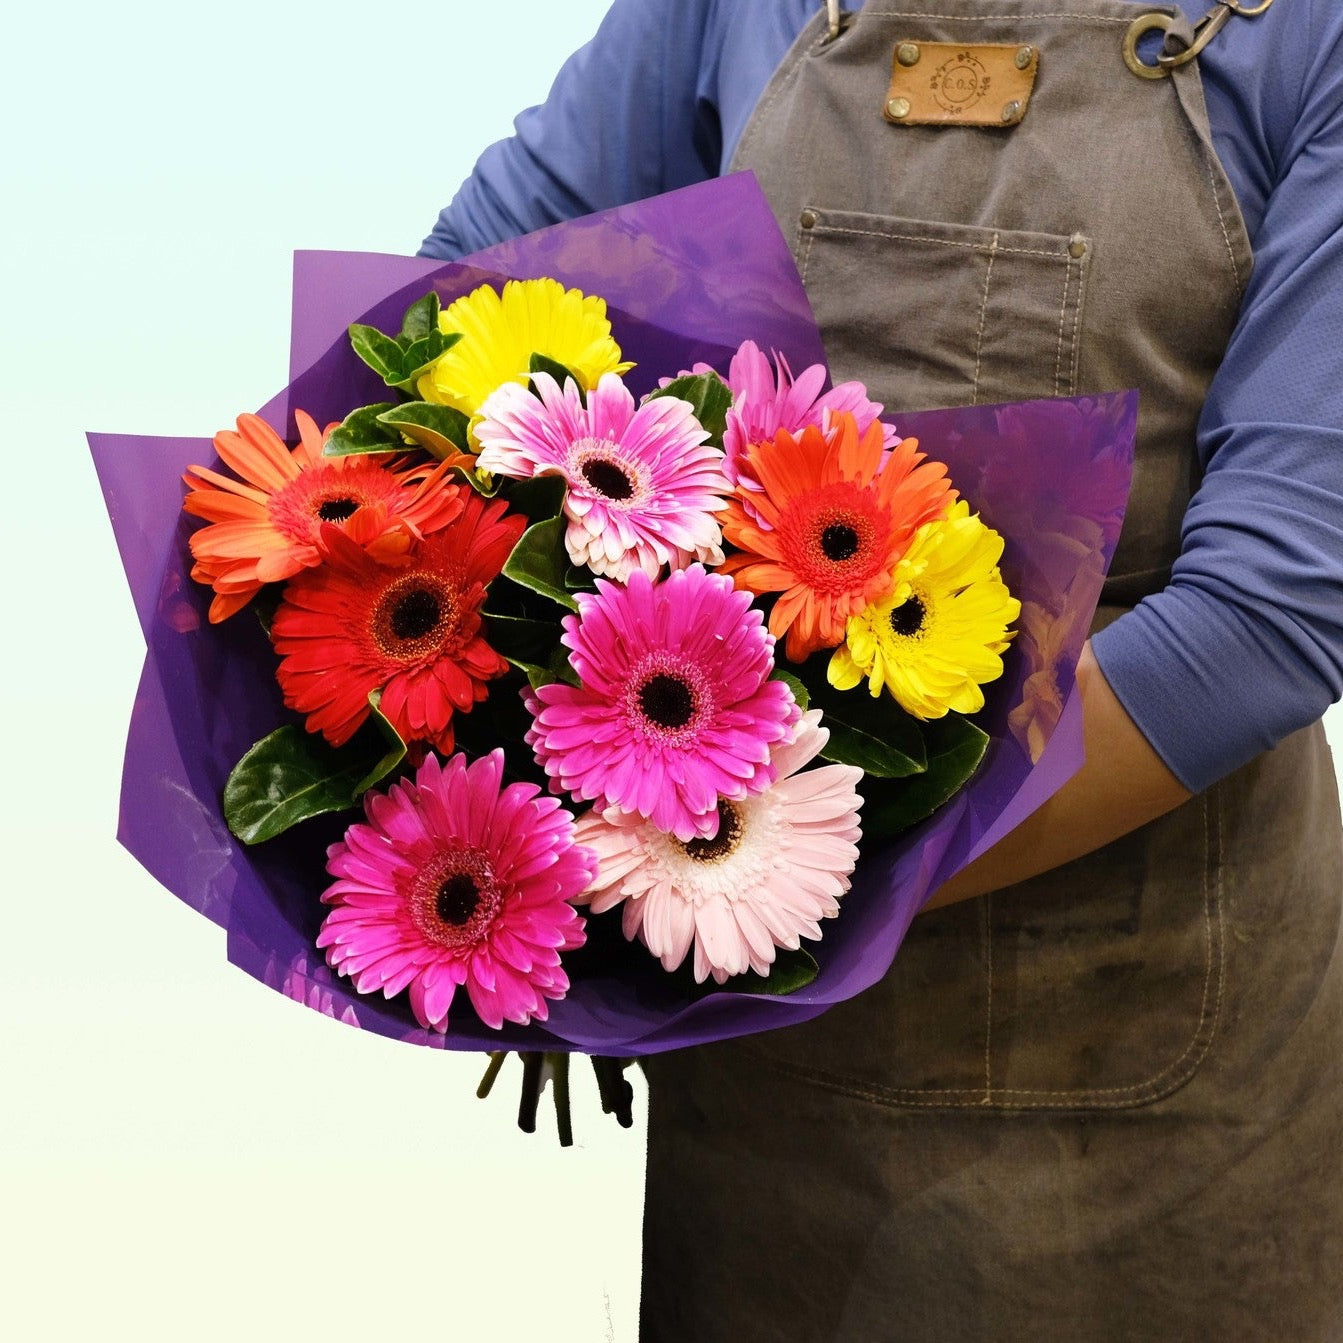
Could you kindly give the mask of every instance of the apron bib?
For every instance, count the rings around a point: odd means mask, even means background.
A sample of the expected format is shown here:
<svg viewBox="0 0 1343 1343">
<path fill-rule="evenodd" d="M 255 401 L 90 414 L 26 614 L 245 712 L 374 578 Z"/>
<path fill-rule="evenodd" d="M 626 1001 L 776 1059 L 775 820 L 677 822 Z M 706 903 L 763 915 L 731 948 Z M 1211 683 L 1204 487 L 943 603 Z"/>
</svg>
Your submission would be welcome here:
<svg viewBox="0 0 1343 1343">
<path fill-rule="evenodd" d="M 1343 869 L 1332 764 L 1316 724 L 1181 808 L 1099 852 L 1011 889 L 917 917 L 890 973 L 869 991 L 800 1027 L 651 1060 L 643 1338 L 684 1340 L 1034 1340 L 1043 1324 L 1089 1339 L 1333 1338 L 1343 1246 L 1343 954 L 1338 946 Z M 1121 43 L 1139 8 L 1119 0 L 871 1 L 831 40 L 824 11 L 805 29 L 760 99 L 733 166 L 754 169 L 792 246 L 824 337 L 835 381 L 861 378 L 898 427 L 902 410 L 1140 387 L 1142 396 L 1133 495 L 1099 619 L 1106 621 L 1166 583 L 1198 472 L 1193 440 L 1199 411 L 1230 335 L 1252 262 L 1246 230 L 1212 144 L 1196 64 L 1149 81 L 1126 68 Z M 898 125 L 891 71 L 902 64 L 941 90 L 945 124 Z M 1026 98 L 997 92 L 991 45 L 1039 66 Z"/>
</svg>

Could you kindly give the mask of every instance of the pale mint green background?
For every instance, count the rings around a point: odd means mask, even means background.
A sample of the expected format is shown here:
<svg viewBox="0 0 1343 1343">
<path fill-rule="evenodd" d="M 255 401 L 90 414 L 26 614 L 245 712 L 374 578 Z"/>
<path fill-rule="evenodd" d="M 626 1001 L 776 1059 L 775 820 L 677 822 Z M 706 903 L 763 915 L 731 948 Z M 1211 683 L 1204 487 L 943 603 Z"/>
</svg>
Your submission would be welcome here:
<svg viewBox="0 0 1343 1343">
<path fill-rule="evenodd" d="M 296 247 L 413 251 L 481 147 L 507 132 L 512 113 L 543 96 L 558 60 L 593 31 L 606 0 L 516 0 L 499 11 L 451 0 L 382 21 L 364 4 L 247 0 L 212 9 L 157 3 L 118 7 L 75 0 L 52 18 L 6 20 L 3 110 L 6 201 L 0 213 L 0 341 L 4 396 L 5 745 L 0 1005 L 0 1335 L 17 1340 L 461 1340 L 627 1343 L 635 1338 L 642 1139 L 596 1114 L 589 1086 L 577 1087 L 579 1149 L 560 1154 L 547 1134 L 527 1140 L 511 1128 L 512 1087 L 485 1105 L 472 1100 L 477 1063 L 365 1037 L 288 1003 L 225 964 L 222 935 L 155 885 L 113 842 L 120 753 L 143 650 L 81 433 L 86 429 L 208 435 L 266 399 L 285 382 L 290 256 Z M 529 1291 L 511 1286 L 519 1263 Z"/>
<path fill-rule="evenodd" d="M 287 1002 L 226 964 L 222 934 L 159 888 L 114 843 L 117 777 L 143 647 L 81 433 L 86 429 L 210 435 L 285 383 L 291 251 L 310 247 L 412 252 L 483 146 L 507 133 L 515 111 L 543 97 L 559 60 L 594 31 L 606 0 L 519 0 L 498 11 L 453 0 L 423 7 L 243 0 L 220 6 L 73 3 L 42 17 L 6 18 L 0 336 L 4 385 L 5 758 L 0 993 L 0 1337 L 13 1340 L 469 1340 L 631 1341 L 636 1335 L 643 1138 L 600 1115 L 585 1077 L 575 1084 L 580 1149 L 560 1153 L 549 1131 L 528 1139 L 514 1129 L 515 1079 L 487 1104 L 473 1099 L 480 1063 L 365 1036 Z"/>
</svg>

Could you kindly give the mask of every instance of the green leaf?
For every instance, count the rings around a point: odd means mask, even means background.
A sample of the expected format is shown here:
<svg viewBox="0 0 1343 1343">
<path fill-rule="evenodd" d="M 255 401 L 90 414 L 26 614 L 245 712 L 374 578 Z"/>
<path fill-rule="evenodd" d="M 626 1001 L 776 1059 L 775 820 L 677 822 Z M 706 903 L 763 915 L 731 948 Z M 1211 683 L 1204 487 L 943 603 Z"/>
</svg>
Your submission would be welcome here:
<svg viewBox="0 0 1343 1343">
<path fill-rule="evenodd" d="M 407 746 L 392 723 L 380 712 L 382 689 L 376 689 L 369 694 L 370 718 L 356 734 L 356 739 L 363 738 L 366 742 L 371 735 L 368 730 L 369 723 L 379 733 L 385 748 L 383 754 L 355 787 L 354 795 L 356 799 L 399 767 L 407 756 Z"/>
<path fill-rule="evenodd" d="M 561 514 L 566 493 L 566 482 L 560 474 L 543 474 L 524 480 L 509 483 L 506 494 L 509 506 L 535 522 L 550 520 Z"/>
<path fill-rule="evenodd" d="M 704 374 L 688 375 L 673 380 L 669 384 L 650 393 L 647 400 L 670 396 L 689 402 L 699 423 L 710 435 L 710 442 L 721 449 L 726 425 L 726 414 L 733 401 L 731 390 L 716 373 L 709 372 Z"/>
<path fill-rule="evenodd" d="M 898 778 L 921 772 L 925 765 L 920 754 L 907 753 L 885 741 L 846 723 L 827 713 L 821 723 L 830 729 L 830 738 L 820 753 L 823 758 L 833 762 L 859 766 L 866 775 L 881 778 Z"/>
<path fill-rule="evenodd" d="M 460 333 L 445 333 L 436 330 L 404 347 L 402 361 L 403 376 L 395 385 L 413 394 L 419 378 L 430 369 L 437 360 L 461 338 Z"/>
<path fill-rule="evenodd" d="M 521 671 L 526 677 L 531 688 L 535 690 L 545 685 L 553 683 L 557 678 L 551 673 L 548 667 L 511 657 L 505 655 L 509 665 Z"/>
<path fill-rule="evenodd" d="M 819 965 L 813 956 L 803 948 L 793 950 L 778 948 L 768 976 L 761 976 L 752 971 L 730 977 L 720 985 L 710 979 L 701 984 L 695 984 L 686 962 L 675 973 L 691 996 L 698 998 L 717 992 L 731 992 L 783 996 L 796 992 L 812 983 L 819 972 Z"/>
<path fill-rule="evenodd" d="M 562 630 L 558 620 L 551 622 L 485 612 L 486 629 L 485 637 L 489 645 L 511 661 L 519 660 L 534 663 L 544 663 L 558 644 Z"/>
<path fill-rule="evenodd" d="M 596 592 L 595 578 L 590 571 L 570 565 L 566 570 L 564 576 L 564 585 L 567 591 L 572 592 L 584 591 L 589 592 Z"/>
<path fill-rule="evenodd" d="M 943 718 L 924 724 L 928 767 L 922 774 L 899 780 L 865 779 L 859 787 L 865 799 L 861 818 L 864 834 L 880 841 L 891 838 L 930 815 L 958 792 L 977 770 L 986 752 L 989 740 L 986 734 L 959 714 L 949 713 Z"/>
<path fill-rule="evenodd" d="M 463 413 L 451 407 L 420 401 L 413 401 L 385 409 L 376 418 L 377 423 L 409 439 L 438 459 L 445 460 L 462 453 L 469 452 L 467 427 L 468 419 Z"/>
<path fill-rule="evenodd" d="M 404 314 L 399 339 L 403 346 L 409 345 L 426 337 L 431 333 L 439 330 L 440 301 L 437 293 L 431 291 L 411 305 Z"/>
<path fill-rule="evenodd" d="M 256 743 L 238 762 L 226 783 L 223 800 L 225 819 L 232 833 L 248 845 L 262 842 L 313 816 L 353 808 L 364 791 L 396 768 L 405 757 L 406 746 L 376 707 L 374 696 L 370 696 L 371 718 L 343 748 L 332 748 L 320 737 L 289 723 Z"/>
<path fill-rule="evenodd" d="M 567 380 L 573 380 L 579 390 L 581 402 L 586 406 L 586 393 L 582 378 L 566 366 L 540 353 L 532 352 L 529 362 L 529 372 L 533 374 L 542 372 L 552 376 L 562 391 Z M 529 384 L 533 394 L 537 394 L 534 381 Z"/>
<path fill-rule="evenodd" d="M 810 705 L 810 694 L 805 684 L 797 677 L 785 670 L 776 667 L 772 679 L 780 680 L 787 684 L 800 710 L 806 711 Z"/>
<path fill-rule="evenodd" d="M 269 638 L 274 617 L 283 596 L 284 584 L 277 582 L 264 585 L 253 599 L 252 608 L 265 634 Z"/>
<path fill-rule="evenodd" d="M 795 950 L 780 947 L 776 953 L 776 959 L 767 976 L 763 978 L 751 972 L 729 979 L 728 986 L 739 987 L 741 991 L 778 996 L 790 994 L 811 984 L 819 974 L 819 965 L 813 956 L 803 948 Z"/>
<path fill-rule="evenodd" d="M 518 541 L 504 567 L 504 574 L 519 584 L 545 596 L 572 611 L 578 611 L 577 603 L 565 587 L 564 578 L 569 563 L 564 544 L 566 521 L 562 515 L 532 525 Z"/>
<path fill-rule="evenodd" d="M 828 651 L 817 654 L 796 668 L 796 674 L 809 693 L 809 708 L 823 710 L 822 725 L 830 729 L 830 738 L 820 754 L 827 760 L 859 766 L 869 775 L 884 778 L 899 778 L 923 772 L 927 762 L 924 739 L 917 722 L 887 693 L 875 698 L 868 693 L 865 682 L 850 691 L 839 691 L 829 684 L 826 671 L 832 654 Z"/>
<path fill-rule="evenodd" d="M 547 663 L 547 670 L 552 681 L 560 681 L 576 687 L 581 685 L 580 677 L 571 664 L 568 651 L 562 644 L 557 644 Z"/>
<path fill-rule="evenodd" d="M 348 328 L 349 337 L 355 353 L 389 385 L 393 385 L 402 377 L 403 359 L 402 349 L 398 343 L 374 327 L 356 323 Z"/>
<path fill-rule="evenodd" d="M 352 412 L 330 436 L 324 448 L 324 456 L 340 456 L 397 451 L 404 445 L 397 431 L 379 422 L 381 415 L 396 408 L 395 403 L 383 402 L 359 408 Z"/>
</svg>

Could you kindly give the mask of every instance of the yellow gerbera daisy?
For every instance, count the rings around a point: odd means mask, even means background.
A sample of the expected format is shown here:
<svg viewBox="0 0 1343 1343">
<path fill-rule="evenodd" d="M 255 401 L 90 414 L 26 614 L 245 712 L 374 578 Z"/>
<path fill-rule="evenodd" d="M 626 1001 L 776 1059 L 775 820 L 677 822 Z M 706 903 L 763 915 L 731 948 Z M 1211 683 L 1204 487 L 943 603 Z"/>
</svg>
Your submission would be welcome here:
<svg viewBox="0 0 1343 1343">
<path fill-rule="evenodd" d="M 970 714 L 985 703 L 981 685 L 1002 675 L 1002 655 L 1013 638 L 1008 627 L 1020 614 L 1020 605 L 1004 584 L 998 566 L 1003 547 L 1002 537 L 969 513 L 968 504 L 959 500 L 943 518 L 926 524 L 917 532 L 895 571 L 895 591 L 847 621 L 845 640 L 829 662 L 828 681 L 838 689 L 852 689 L 866 677 L 869 691 L 875 698 L 884 686 L 907 712 L 920 719 L 939 718 L 951 710 Z"/>
<path fill-rule="evenodd" d="M 626 373 L 634 364 L 621 361 L 621 350 L 612 338 L 604 300 L 548 279 L 506 282 L 502 295 L 486 284 L 450 304 L 438 317 L 443 332 L 462 336 L 418 381 L 417 388 L 424 400 L 453 407 L 473 417 L 488 397 L 504 383 L 529 381 L 531 356 L 538 353 L 572 370 L 589 391 L 605 372 Z"/>
</svg>

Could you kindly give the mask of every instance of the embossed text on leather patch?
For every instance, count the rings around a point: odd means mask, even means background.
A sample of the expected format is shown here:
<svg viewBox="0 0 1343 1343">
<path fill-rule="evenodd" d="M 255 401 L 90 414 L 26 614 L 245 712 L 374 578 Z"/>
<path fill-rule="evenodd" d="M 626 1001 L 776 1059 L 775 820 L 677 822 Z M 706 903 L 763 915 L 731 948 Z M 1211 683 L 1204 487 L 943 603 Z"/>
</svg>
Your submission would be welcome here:
<svg viewBox="0 0 1343 1343">
<path fill-rule="evenodd" d="M 967 125 L 983 127 L 1011 127 L 1025 116 L 1038 67 L 1038 49 L 1026 44 L 958 44 L 909 40 L 897 43 L 892 55 L 892 76 L 883 109 L 885 120 L 897 125 Z"/>
</svg>

